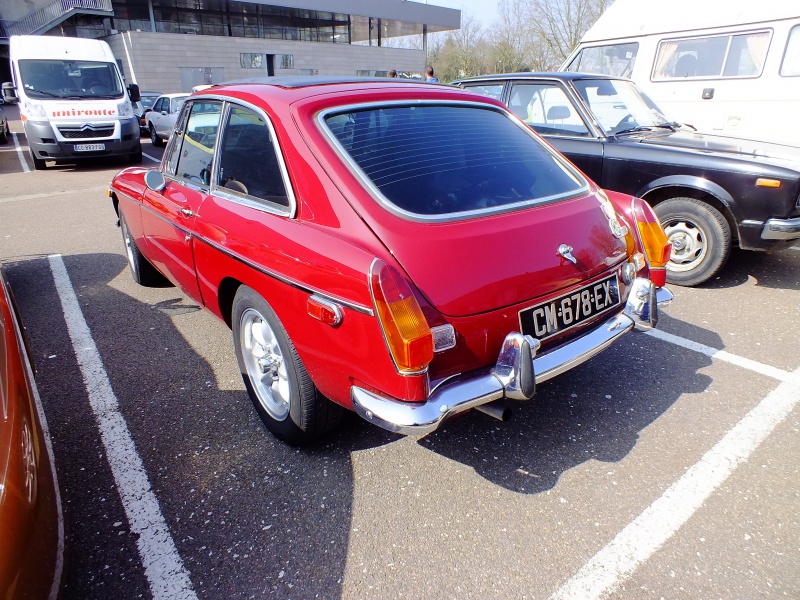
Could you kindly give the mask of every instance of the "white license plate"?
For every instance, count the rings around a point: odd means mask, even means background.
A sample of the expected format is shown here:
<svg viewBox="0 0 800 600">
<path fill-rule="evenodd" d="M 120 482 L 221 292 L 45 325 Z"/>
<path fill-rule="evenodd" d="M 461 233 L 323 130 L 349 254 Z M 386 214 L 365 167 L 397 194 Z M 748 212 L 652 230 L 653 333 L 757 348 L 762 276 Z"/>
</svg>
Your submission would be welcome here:
<svg viewBox="0 0 800 600">
<path fill-rule="evenodd" d="M 520 311 L 519 316 L 522 333 L 542 340 L 576 326 L 613 307 L 620 303 L 619 287 L 616 274 L 579 289 L 573 292 L 558 297 L 548 302 Z"/>
<path fill-rule="evenodd" d="M 74 145 L 74 149 L 76 152 L 87 151 L 100 151 L 105 150 L 105 145 L 101 143 L 97 144 L 78 144 Z"/>
</svg>

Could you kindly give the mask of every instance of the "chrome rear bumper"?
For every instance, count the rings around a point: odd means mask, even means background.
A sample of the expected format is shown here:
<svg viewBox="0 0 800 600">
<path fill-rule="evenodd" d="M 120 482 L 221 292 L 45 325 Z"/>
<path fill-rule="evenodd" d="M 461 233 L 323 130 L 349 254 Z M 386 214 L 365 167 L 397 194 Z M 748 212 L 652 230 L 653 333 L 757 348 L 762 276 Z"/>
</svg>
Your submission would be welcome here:
<svg viewBox="0 0 800 600">
<path fill-rule="evenodd" d="M 404 402 L 385 397 L 357 386 L 351 387 L 351 400 L 355 411 L 366 420 L 385 429 L 398 433 L 423 435 L 435 430 L 444 420 L 457 414 L 487 403 L 504 398 L 522 400 L 533 398 L 536 385 L 560 374 L 586 361 L 606 348 L 633 328 L 648 329 L 655 327 L 658 319 L 658 306 L 667 306 L 672 299 L 672 295 L 666 288 L 655 288 L 649 280 L 640 278 L 634 281 L 624 310 L 573 341 L 536 357 L 539 341 L 519 333 L 511 333 L 506 337 L 495 367 L 485 372 L 474 372 L 445 380 L 432 390 L 427 400 L 419 403 Z"/>
</svg>

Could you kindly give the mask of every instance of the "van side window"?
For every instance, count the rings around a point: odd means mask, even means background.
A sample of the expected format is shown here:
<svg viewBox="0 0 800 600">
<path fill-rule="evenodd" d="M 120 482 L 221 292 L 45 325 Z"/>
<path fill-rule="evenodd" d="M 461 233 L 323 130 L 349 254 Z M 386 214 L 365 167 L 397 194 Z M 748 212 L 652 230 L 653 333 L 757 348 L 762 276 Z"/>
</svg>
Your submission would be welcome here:
<svg viewBox="0 0 800 600">
<path fill-rule="evenodd" d="M 232 106 L 229 112 L 219 150 L 219 186 L 226 188 L 226 192 L 255 198 L 275 209 L 284 211 L 291 207 L 271 129 L 263 116 L 249 109 L 238 106 Z"/>
<path fill-rule="evenodd" d="M 800 76 L 800 25 L 792 28 L 789 37 L 779 75 L 787 77 Z"/>
<path fill-rule="evenodd" d="M 718 78 L 759 77 L 762 71 L 771 35 L 769 31 L 756 32 L 730 35 L 722 35 L 672 40 L 663 40 L 659 44 L 654 65 L 652 80 L 663 80 L 693 78 Z"/>
<path fill-rule="evenodd" d="M 536 132 L 545 135 L 574 136 L 585 137 L 589 136 L 589 131 L 564 91 L 557 85 L 514 83 L 512 89 L 509 104 L 510 109 Z"/>
<path fill-rule="evenodd" d="M 575 72 L 591 73 L 612 75 L 631 78 L 639 47 L 639 43 L 633 43 L 615 44 L 600 46 L 589 47 L 582 49 L 565 70 Z"/>
</svg>

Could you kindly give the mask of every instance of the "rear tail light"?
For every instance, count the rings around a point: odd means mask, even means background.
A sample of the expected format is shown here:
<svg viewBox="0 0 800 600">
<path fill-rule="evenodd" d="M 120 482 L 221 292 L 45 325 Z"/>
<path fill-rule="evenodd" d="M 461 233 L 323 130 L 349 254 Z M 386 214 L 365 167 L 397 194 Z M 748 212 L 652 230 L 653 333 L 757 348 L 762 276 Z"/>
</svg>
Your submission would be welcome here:
<svg viewBox="0 0 800 600">
<path fill-rule="evenodd" d="M 370 287 L 377 313 L 386 342 L 398 370 L 402 374 L 414 374 L 423 371 L 433 359 L 433 339 L 431 330 L 413 293 L 410 284 L 398 271 L 381 260 L 376 258 L 371 268 Z"/>
<path fill-rule="evenodd" d="M 640 239 L 650 270 L 650 278 L 654 285 L 661 288 L 666 282 L 666 266 L 669 262 L 671 251 L 671 244 L 663 230 L 656 214 L 647 202 L 639 198 L 634 198 L 632 207 Z"/>
</svg>

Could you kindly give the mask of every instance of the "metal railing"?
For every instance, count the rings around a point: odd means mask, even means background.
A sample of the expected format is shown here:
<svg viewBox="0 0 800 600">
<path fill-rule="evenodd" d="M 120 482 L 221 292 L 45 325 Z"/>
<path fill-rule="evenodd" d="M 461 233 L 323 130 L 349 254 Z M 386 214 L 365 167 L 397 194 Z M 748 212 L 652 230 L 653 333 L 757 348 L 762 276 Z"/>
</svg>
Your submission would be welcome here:
<svg viewBox="0 0 800 600">
<path fill-rule="evenodd" d="M 13 35 L 25 35 L 37 33 L 45 29 L 51 24 L 56 24 L 63 21 L 74 13 L 104 14 L 113 15 L 111 0 L 56 0 L 43 8 L 17 21 L 0 20 L 0 34 L 4 37 L 9 37 Z"/>
</svg>

